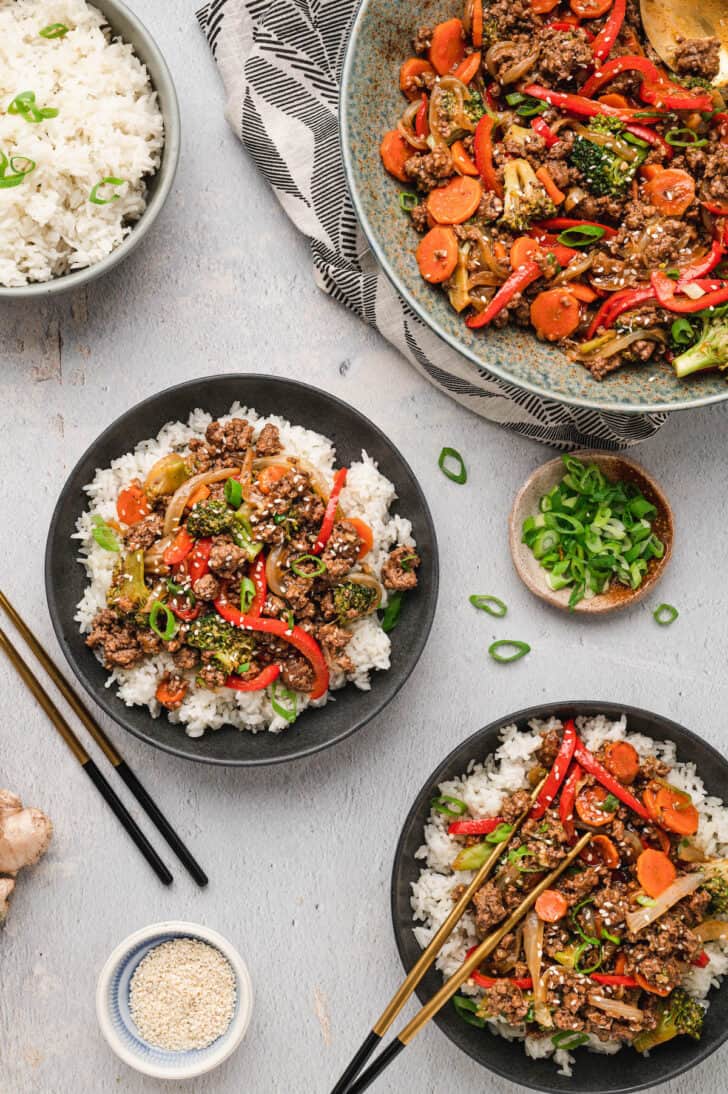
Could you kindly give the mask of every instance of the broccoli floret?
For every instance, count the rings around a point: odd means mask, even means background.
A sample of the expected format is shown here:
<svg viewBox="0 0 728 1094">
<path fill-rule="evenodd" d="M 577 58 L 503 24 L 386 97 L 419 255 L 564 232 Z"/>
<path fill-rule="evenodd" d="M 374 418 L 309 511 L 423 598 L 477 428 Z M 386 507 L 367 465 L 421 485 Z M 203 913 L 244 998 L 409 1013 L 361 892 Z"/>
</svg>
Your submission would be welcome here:
<svg viewBox="0 0 728 1094">
<path fill-rule="evenodd" d="M 711 898 L 711 902 L 708 908 L 708 913 L 712 915 L 724 915 L 728 914 L 728 879 L 722 876 L 715 874 L 707 879 L 702 888 L 710 894 Z"/>
<path fill-rule="evenodd" d="M 660 1002 L 656 1028 L 639 1033 L 632 1043 L 638 1052 L 645 1052 L 680 1035 L 687 1035 L 696 1040 L 700 1040 L 705 1012 L 698 1002 L 688 995 L 684 989 L 676 988 L 668 997 Z"/>
<path fill-rule="evenodd" d="M 574 139 L 569 162 L 579 170 L 591 192 L 597 196 L 610 195 L 615 194 L 623 190 L 634 175 L 636 168 L 632 169 L 632 165 L 607 148 L 592 142 L 578 134 Z"/>
<path fill-rule="evenodd" d="M 231 625 L 216 614 L 212 613 L 200 617 L 192 622 L 186 638 L 187 644 L 197 649 L 212 652 L 223 669 L 228 673 L 232 673 L 251 660 L 255 647 L 255 638 L 249 631 L 245 631 Z"/>
<path fill-rule="evenodd" d="M 483 50 L 496 43 L 502 35 L 497 18 L 490 16 L 486 16 L 483 21 L 482 42 Z"/>
<path fill-rule="evenodd" d="M 712 313 L 700 313 L 703 320 L 703 329 L 698 341 L 685 352 L 674 358 L 673 365 L 676 374 L 680 379 L 697 371 L 715 368 L 728 369 L 728 315 Z"/>
<path fill-rule="evenodd" d="M 464 99 L 464 109 L 467 116 L 473 123 L 477 123 L 483 116 L 486 112 L 485 105 L 481 94 L 476 91 L 471 91 L 466 99 Z"/>
<path fill-rule="evenodd" d="M 714 90 L 714 83 L 709 77 L 692 75 L 688 76 L 680 74 L 674 77 L 675 82 L 684 87 L 691 89 L 701 89 L 710 91 Z"/>
<path fill-rule="evenodd" d="M 532 221 L 552 217 L 556 211 L 556 207 L 544 188 L 538 180 L 533 169 L 527 160 L 520 158 L 507 161 L 504 171 L 505 196 L 502 223 L 514 231 L 524 231 Z"/>
<path fill-rule="evenodd" d="M 334 604 L 340 624 L 366 615 L 377 608 L 380 598 L 375 587 L 366 585 L 353 581 L 346 581 L 336 586 L 333 592 Z"/>
<path fill-rule="evenodd" d="M 223 500 L 212 499 L 196 503 L 191 510 L 187 522 L 187 530 L 191 536 L 196 538 L 213 536 L 228 531 L 233 521 L 234 513 Z"/>
<path fill-rule="evenodd" d="M 107 592 L 107 605 L 124 614 L 133 614 L 140 611 L 147 603 L 150 597 L 150 591 L 145 582 L 144 550 L 140 549 L 128 553 L 116 564 L 112 577 L 111 584 Z"/>
<path fill-rule="evenodd" d="M 611 133 L 615 135 L 621 135 L 624 131 L 624 125 L 620 119 L 612 115 L 601 114 L 593 117 L 590 121 L 589 128 L 599 132 Z"/>
</svg>

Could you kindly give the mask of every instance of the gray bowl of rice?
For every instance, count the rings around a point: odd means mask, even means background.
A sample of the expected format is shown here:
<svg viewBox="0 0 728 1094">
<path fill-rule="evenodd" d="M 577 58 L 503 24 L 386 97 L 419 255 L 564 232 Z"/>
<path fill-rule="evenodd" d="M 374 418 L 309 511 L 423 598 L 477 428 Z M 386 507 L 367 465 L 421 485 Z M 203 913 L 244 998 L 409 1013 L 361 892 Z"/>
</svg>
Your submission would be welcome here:
<svg viewBox="0 0 728 1094">
<path fill-rule="evenodd" d="M 110 270 L 137 246 L 153 224 L 171 189 L 179 159 L 180 123 L 176 93 L 168 67 L 147 29 L 120 0 L 102 0 L 93 7 L 84 0 L 0 0 L 0 277 L 0 299 L 40 297 L 76 289 Z"/>
</svg>

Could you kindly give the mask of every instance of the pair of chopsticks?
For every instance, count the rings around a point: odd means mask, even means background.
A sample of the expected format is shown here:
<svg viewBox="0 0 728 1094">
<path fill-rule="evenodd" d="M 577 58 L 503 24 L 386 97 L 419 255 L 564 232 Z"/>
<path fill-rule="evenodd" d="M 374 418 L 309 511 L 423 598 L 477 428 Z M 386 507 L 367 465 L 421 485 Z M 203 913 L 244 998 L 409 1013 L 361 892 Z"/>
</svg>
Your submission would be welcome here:
<svg viewBox="0 0 728 1094">
<path fill-rule="evenodd" d="M 526 819 L 543 785 L 543 781 L 535 788 L 528 807 L 520 816 L 504 840 L 498 843 L 455 904 L 452 910 L 397 991 L 353 1058 L 334 1088 L 331 1094 L 358 1094 L 368 1088 L 393 1060 L 456 993 L 462 985 L 492 952 L 533 906 L 541 893 L 550 887 L 590 841 L 593 833 L 587 833 L 577 842 L 557 868 L 540 881 L 496 931 L 486 937 L 470 954 L 459 968 L 367 1069 L 362 1069 L 436 958 L 441 948 L 466 910 L 476 892 L 480 889 L 508 844 Z"/>
<path fill-rule="evenodd" d="M 0 605 L 67 703 L 122 779 L 135 798 L 197 884 L 203 888 L 208 882 L 207 876 L 139 780 L 71 687 L 1 589 Z M 172 884 L 173 876 L 128 810 L 92 759 L 59 709 L 5 632 L 0 627 L 0 646 L 55 728 L 160 880 L 166 885 Z"/>
</svg>

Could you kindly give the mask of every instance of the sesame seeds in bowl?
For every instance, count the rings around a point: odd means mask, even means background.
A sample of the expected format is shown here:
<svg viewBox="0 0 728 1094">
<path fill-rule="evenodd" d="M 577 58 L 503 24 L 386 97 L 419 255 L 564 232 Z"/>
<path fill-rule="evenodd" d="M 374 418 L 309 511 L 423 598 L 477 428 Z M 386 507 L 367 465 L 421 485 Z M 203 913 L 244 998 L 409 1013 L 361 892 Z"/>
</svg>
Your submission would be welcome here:
<svg viewBox="0 0 728 1094">
<path fill-rule="evenodd" d="M 235 1051 L 246 1033 L 252 1012 L 253 990 L 247 967 L 234 947 L 218 933 L 200 925 L 177 921 L 152 924 L 127 937 L 111 954 L 99 976 L 96 997 L 97 1017 L 104 1037 L 119 1058 L 138 1071 L 157 1078 L 188 1079 L 212 1071 Z"/>
</svg>

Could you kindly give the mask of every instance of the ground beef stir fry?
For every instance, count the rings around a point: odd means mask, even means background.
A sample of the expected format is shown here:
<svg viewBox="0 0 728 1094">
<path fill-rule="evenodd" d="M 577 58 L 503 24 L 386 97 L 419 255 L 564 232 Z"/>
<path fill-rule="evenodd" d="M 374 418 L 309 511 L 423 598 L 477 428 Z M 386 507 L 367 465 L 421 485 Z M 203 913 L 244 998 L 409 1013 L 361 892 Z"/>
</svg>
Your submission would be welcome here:
<svg viewBox="0 0 728 1094">
<path fill-rule="evenodd" d="M 356 622 L 378 611 L 386 592 L 393 599 L 416 587 L 419 558 L 413 547 L 395 546 L 381 564 L 381 583 L 370 563 L 374 532 L 364 520 L 343 511 L 339 500 L 348 472 L 337 471 L 332 487 L 303 459 L 285 454 L 277 426 L 269 423 L 258 429 L 242 418 L 210 422 L 204 440 L 195 437 L 184 451 L 167 453 L 151 468 L 144 483 L 135 480 L 121 491 L 117 500 L 118 521 L 105 522 L 96 517 L 95 539 L 119 554 L 104 609 L 96 614 L 86 641 L 109 669 L 129 669 L 162 652 L 169 653 L 173 667 L 158 684 L 156 699 L 170 711 L 180 708 L 190 687 L 256 692 L 273 685 L 286 721 L 295 718 L 295 692 L 308 693 L 313 701 L 326 695 L 331 674 L 350 674 L 355 667 L 347 652 Z"/>
<path fill-rule="evenodd" d="M 584 833 L 593 833 L 590 843 L 538 899 L 517 928 L 507 934 L 474 974 L 469 986 L 482 989 L 479 999 L 464 995 L 455 1000 L 459 1011 L 471 1024 L 499 1018 L 535 1038 L 551 1038 L 556 1048 L 575 1048 L 593 1038 L 630 1044 L 643 1052 L 682 1033 L 699 1039 L 704 1010 L 682 987 L 690 968 L 708 965 L 705 943 L 728 930 L 728 860 L 707 860 L 700 848 L 699 815 L 689 795 L 670 784 L 670 768 L 654 756 L 641 758 L 628 740 L 610 741 L 594 755 L 585 748 L 572 721 L 561 729 L 544 732 L 528 781 L 539 793 L 522 790 L 502 798 L 497 817 L 472 817 L 465 803 L 451 797 L 440 799 L 453 818 L 447 832 L 463 842 L 453 870 L 477 869 L 499 840 L 509 839 L 493 871 L 471 902 L 478 937 L 487 938 L 560 863 Z M 465 887 L 457 886 L 452 897 L 459 900 Z"/>
<path fill-rule="evenodd" d="M 679 40 L 669 70 L 650 48 L 642 29 L 637 0 L 619 3 L 572 0 L 548 4 L 527 0 L 466 0 L 464 9 L 436 26 L 420 26 L 413 38 L 414 54 L 401 64 L 399 85 L 407 104 L 396 127 L 384 135 L 380 150 L 384 167 L 406 187 L 399 200 L 420 237 L 415 255 L 422 278 L 447 292 L 451 305 L 472 329 L 513 325 L 532 328 L 541 340 L 558 344 L 599 381 L 621 366 L 673 366 L 679 378 L 728 363 L 728 113 L 721 89 L 711 85 L 719 70 L 719 39 Z"/>
</svg>

